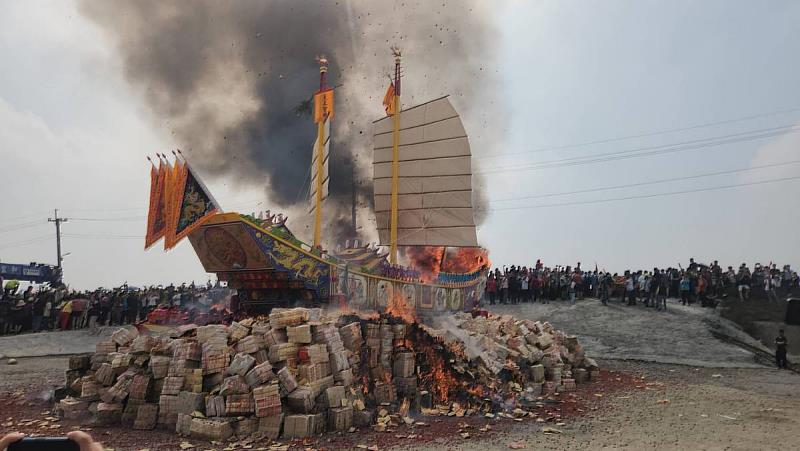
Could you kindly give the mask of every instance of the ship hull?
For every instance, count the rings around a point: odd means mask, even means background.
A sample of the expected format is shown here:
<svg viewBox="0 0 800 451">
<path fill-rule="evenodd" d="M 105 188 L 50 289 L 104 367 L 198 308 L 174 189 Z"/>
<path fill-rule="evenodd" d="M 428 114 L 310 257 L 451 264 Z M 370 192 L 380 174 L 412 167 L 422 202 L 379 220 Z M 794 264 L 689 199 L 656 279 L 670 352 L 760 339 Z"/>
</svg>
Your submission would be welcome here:
<svg viewBox="0 0 800 451">
<path fill-rule="evenodd" d="M 393 300 L 401 299 L 405 305 L 421 314 L 470 310 L 481 296 L 485 286 L 485 272 L 476 273 L 457 283 L 435 284 L 395 279 L 360 271 L 343 261 L 316 254 L 307 246 L 293 239 L 262 227 L 254 221 L 235 213 L 221 213 L 211 218 L 188 237 L 206 271 L 217 275 L 219 279 L 238 291 L 243 305 L 253 311 L 264 311 L 276 306 L 333 304 L 353 310 L 385 311 Z"/>
</svg>

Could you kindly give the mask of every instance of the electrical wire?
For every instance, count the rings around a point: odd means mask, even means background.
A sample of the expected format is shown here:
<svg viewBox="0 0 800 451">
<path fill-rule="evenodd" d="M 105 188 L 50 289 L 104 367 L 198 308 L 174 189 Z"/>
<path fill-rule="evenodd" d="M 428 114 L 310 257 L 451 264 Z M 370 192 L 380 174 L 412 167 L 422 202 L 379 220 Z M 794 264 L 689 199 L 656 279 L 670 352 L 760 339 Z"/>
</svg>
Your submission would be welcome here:
<svg viewBox="0 0 800 451">
<path fill-rule="evenodd" d="M 476 209 L 480 211 L 494 211 L 517 210 L 556 207 L 582 205 L 603 203 L 637 199 L 643 199 L 694 193 L 720 190 L 733 188 L 791 181 L 800 179 L 800 176 L 788 177 L 752 182 L 711 187 L 651 194 L 592 200 L 547 204 L 511 207 L 506 207 L 482 209 Z"/>
<path fill-rule="evenodd" d="M 791 125 L 751 131 L 711 138 L 707 138 L 666 145 L 652 146 L 607 153 L 538 162 L 525 165 L 501 166 L 491 167 L 485 170 L 474 172 L 479 173 L 513 172 L 517 171 L 534 170 L 557 167 L 572 166 L 657 155 L 693 150 L 705 149 L 722 145 L 780 136 L 791 132 L 800 131 L 800 127 Z"/>
<path fill-rule="evenodd" d="M 696 125 L 643 133 L 612 138 L 602 139 L 573 144 L 544 147 L 536 149 L 511 153 L 499 153 L 480 156 L 472 158 L 479 159 L 497 158 L 514 155 L 535 153 L 596 145 L 658 135 L 686 131 L 713 126 L 739 122 L 760 118 L 800 111 L 800 107 L 789 108 L 766 113 L 762 113 L 735 118 L 699 124 Z"/>
<path fill-rule="evenodd" d="M 629 184 L 578 190 L 566 192 L 542 194 L 519 197 L 492 199 L 491 202 L 503 202 L 562 196 L 600 191 L 628 188 L 663 183 L 696 179 L 706 177 L 731 174 L 744 172 L 761 169 L 779 167 L 800 163 L 800 159 L 791 161 L 755 166 L 747 168 L 737 169 L 687 176 L 663 179 Z"/>
<path fill-rule="evenodd" d="M 27 220 L 33 218 L 45 216 L 51 213 L 46 211 L 42 211 L 38 213 L 33 213 L 25 215 L 14 217 L 0 219 L 0 223 L 4 223 L 9 222 L 20 220 Z"/>
<path fill-rule="evenodd" d="M 6 249 L 25 246 L 38 243 L 44 241 L 52 239 L 54 237 L 51 235 L 44 235 L 15 242 L 0 244 L 0 249 Z"/>
<path fill-rule="evenodd" d="M 136 211 L 143 212 L 147 211 L 147 207 L 132 207 L 128 208 L 106 208 L 84 209 L 76 209 L 68 208 L 63 211 L 70 212 L 108 212 L 115 211 L 119 212 L 126 211 Z"/>
<path fill-rule="evenodd" d="M 82 239 L 144 239 L 144 236 L 130 235 L 114 235 L 92 234 L 87 234 L 71 233 L 69 234 L 62 234 L 63 237 L 66 237 Z"/>
<path fill-rule="evenodd" d="M 26 223 L 15 224 L 0 228 L 0 233 L 4 233 L 28 229 L 41 226 L 48 223 L 40 219 L 35 221 L 31 221 Z"/>
<path fill-rule="evenodd" d="M 67 218 L 71 221 L 78 221 L 101 222 L 133 222 L 145 220 L 148 218 L 141 216 L 133 216 L 131 217 L 121 217 L 113 218 L 115 217 L 107 218 Z"/>
</svg>

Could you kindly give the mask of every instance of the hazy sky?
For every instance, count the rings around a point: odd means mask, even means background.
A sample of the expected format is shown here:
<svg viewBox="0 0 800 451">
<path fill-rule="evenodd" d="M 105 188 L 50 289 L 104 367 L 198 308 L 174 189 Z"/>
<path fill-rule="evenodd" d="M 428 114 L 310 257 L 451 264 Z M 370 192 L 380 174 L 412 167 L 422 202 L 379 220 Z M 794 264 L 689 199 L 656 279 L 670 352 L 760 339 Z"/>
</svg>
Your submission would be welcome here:
<svg viewBox="0 0 800 451">
<path fill-rule="evenodd" d="M 799 208 L 800 179 L 667 196 L 646 195 L 744 184 L 800 176 L 800 163 L 677 181 L 561 196 L 546 195 L 744 169 L 800 159 L 800 135 L 775 128 L 800 123 L 800 26 L 800 1 L 563 1 L 507 1 L 496 13 L 500 83 L 474 89 L 499 89 L 507 100 L 510 121 L 500 131 L 504 139 L 491 148 L 473 148 L 476 172 L 484 173 L 492 210 L 478 234 L 496 264 L 530 264 L 540 257 L 548 264 L 581 262 L 611 269 L 676 265 L 692 256 L 702 261 L 718 258 L 723 264 L 782 262 L 800 264 Z M 191 281 L 204 282 L 207 277 L 187 241 L 165 255 L 160 249 L 142 250 L 148 188 L 147 154 L 176 147 L 162 127 L 154 126 L 141 100 L 124 79 L 120 59 L 105 34 L 66 1 L 0 1 L 0 174 L 3 207 L 0 216 L 0 262 L 55 262 L 54 226 L 45 221 L 55 207 L 71 220 L 64 225 L 65 277 L 73 287 Z M 662 146 L 724 136 L 728 143 L 629 159 L 565 166 L 564 159 L 641 149 L 676 149 Z M 246 212 L 270 207 L 253 205 L 262 197 L 259 187 L 233 190 L 222 180 L 208 186 L 226 209 Z M 563 161 L 552 168 L 535 167 L 536 162 Z M 768 136 L 749 140 L 753 130 Z M 652 132 L 696 127 L 662 134 Z M 468 127 L 478 120 L 464 117 Z"/>
</svg>

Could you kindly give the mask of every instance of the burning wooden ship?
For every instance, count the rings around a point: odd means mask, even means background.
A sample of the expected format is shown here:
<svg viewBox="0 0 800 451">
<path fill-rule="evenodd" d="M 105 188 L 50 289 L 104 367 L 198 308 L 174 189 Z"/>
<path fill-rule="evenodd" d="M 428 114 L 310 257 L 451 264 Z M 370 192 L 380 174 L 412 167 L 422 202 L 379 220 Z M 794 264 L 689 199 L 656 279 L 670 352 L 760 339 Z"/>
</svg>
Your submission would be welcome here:
<svg viewBox="0 0 800 451">
<path fill-rule="evenodd" d="M 187 236 L 205 269 L 238 290 L 241 304 L 250 313 L 264 312 L 275 306 L 337 304 L 355 310 L 392 311 L 399 314 L 414 312 L 420 314 L 471 309 L 483 292 L 487 267 L 486 253 L 478 247 L 472 204 L 471 153 L 467 134 L 459 116 L 446 96 L 401 109 L 401 54 L 394 48 L 395 74 L 383 101 L 387 116 L 374 122 L 374 205 L 380 245 L 389 252 L 366 246 L 356 246 L 327 253 L 322 247 L 322 219 L 328 194 L 331 123 L 334 115 L 334 90 L 327 86 L 327 60 L 320 57 L 320 89 L 314 95 L 314 117 L 318 130 L 311 164 L 310 213 L 314 215 L 313 245 L 306 244 L 291 232 L 283 215 L 256 216 L 223 211 L 180 153 L 176 153 L 172 163 L 162 154 L 151 172 L 151 191 L 146 248 L 163 236 L 166 250 Z M 470 249 L 474 260 L 452 272 L 437 270 L 433 272 L 399 264 L 398 249 L 409 247 L 442 255 L 449 249 Z"/>
</svg>

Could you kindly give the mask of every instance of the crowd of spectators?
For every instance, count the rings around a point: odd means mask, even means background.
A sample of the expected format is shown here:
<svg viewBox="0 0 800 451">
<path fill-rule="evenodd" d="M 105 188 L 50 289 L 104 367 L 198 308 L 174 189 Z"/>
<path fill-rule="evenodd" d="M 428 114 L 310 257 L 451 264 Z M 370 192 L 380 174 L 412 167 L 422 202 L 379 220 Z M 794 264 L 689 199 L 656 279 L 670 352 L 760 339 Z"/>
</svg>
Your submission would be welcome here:
<svg viewBox="0 0 800 451">
<path fill-rule="evenodd" d="M 581 265 L 545 267 L 539 259 L 532 267 L 514 265 L 489 271 L 484 298 L 488 303 L 515 304 L 525 302 L 576 301 L 588 296 L 599 299 L 604 305 L 615 299 L 627 305 L 642 305 L 666 311 L 668 298 L 678 299 L 684 305 L 699 304 L 705 307 L 715 307 L 719 299 L 731 296 L 743 301 L 754 299 L 774 301 L 790 296 L 794 290 L 800 290 L 798 274 L 788 266 L 754 264 L 752 271 L 744 262 L 736 269 L 729 265 L 725 270 L 715 261 L 709 265 L 698 263 L 691 259 L 686 267 L 645 270 L 627 270 L 620 274 L 597 270 L 584 270 Z M 189 284 L 136 288 L 125 285 L 111 289 L 78 292 L 69 290 L 63 283 L 52 286 L 44 284 L 37 289 L 32 285 L 21 291 L 19 281 L 11 280 L 3 284 L 0 278 L 0 335 L 57 330 L 64 330 L 133 324 L 146 319 L 157 308 L 179 310 L 189 315 L 215 301 L 214 290 L 220 288 L 219 283 L 202 285 Z M 237 311 L 238 298 L 233 295 L 229 309 Z"/>
<path fill-rule="evenodd" d="M 219 283 L 202 285 L 188 284 L 137 288 L 125 285 L 111 289 L 99 288 L 93 291 L 72 291 L 62 284 L 52 285 L 42 284 L 36 290 L 32 284 L 21 291 L 19 281 L 9 280 L 5 284 L 0 294 L 0 335 L 17 334 L 24 332 L 37 332 L 53 330 L 67 330 L 88 328 L 95 330 L 101 326 L 115 326 L 133 324 L 146 319 L 151 312 L 159 307 L 166 309 L 174 308 L 189 312 L 208 304 L 210 295 L 214 288 L 219 288 Z"/>
<path fill-rule="evenodd" d="M 763 265 L 756 263 L 752 270 L 743 262 L 736 271 L 731 265 L 724 270 L 716 260 L 710 265 L 698 263 L 691 258 L 687 267 L 654 268 L 650 270 L 627 270 L 620 274 L 597 270 L 584 270 L 581 265 L 545 267 L 539 259 L 532 267 L 514 265 L 491 271 L 486 284 L 485 300 L 491 304 L 500 303 L 540 302 L 545 303 L 558 299 L 573 302 L 586 296 L 597 298 L 605 304 L 616 297 L 628 305 L 640 304 L 665 311 L 668 298 L 679 299 L 682 304 L 687 305 L 698 303 L 704 307 L 714 307 L 721 298 L 736 296 L 744 302 L 753 297 L 773 301 L 790 296 L 794 290 L 800 289 L 798 274 L 787 264 L 780 268 L 775 264 Z"/>
</svg>

